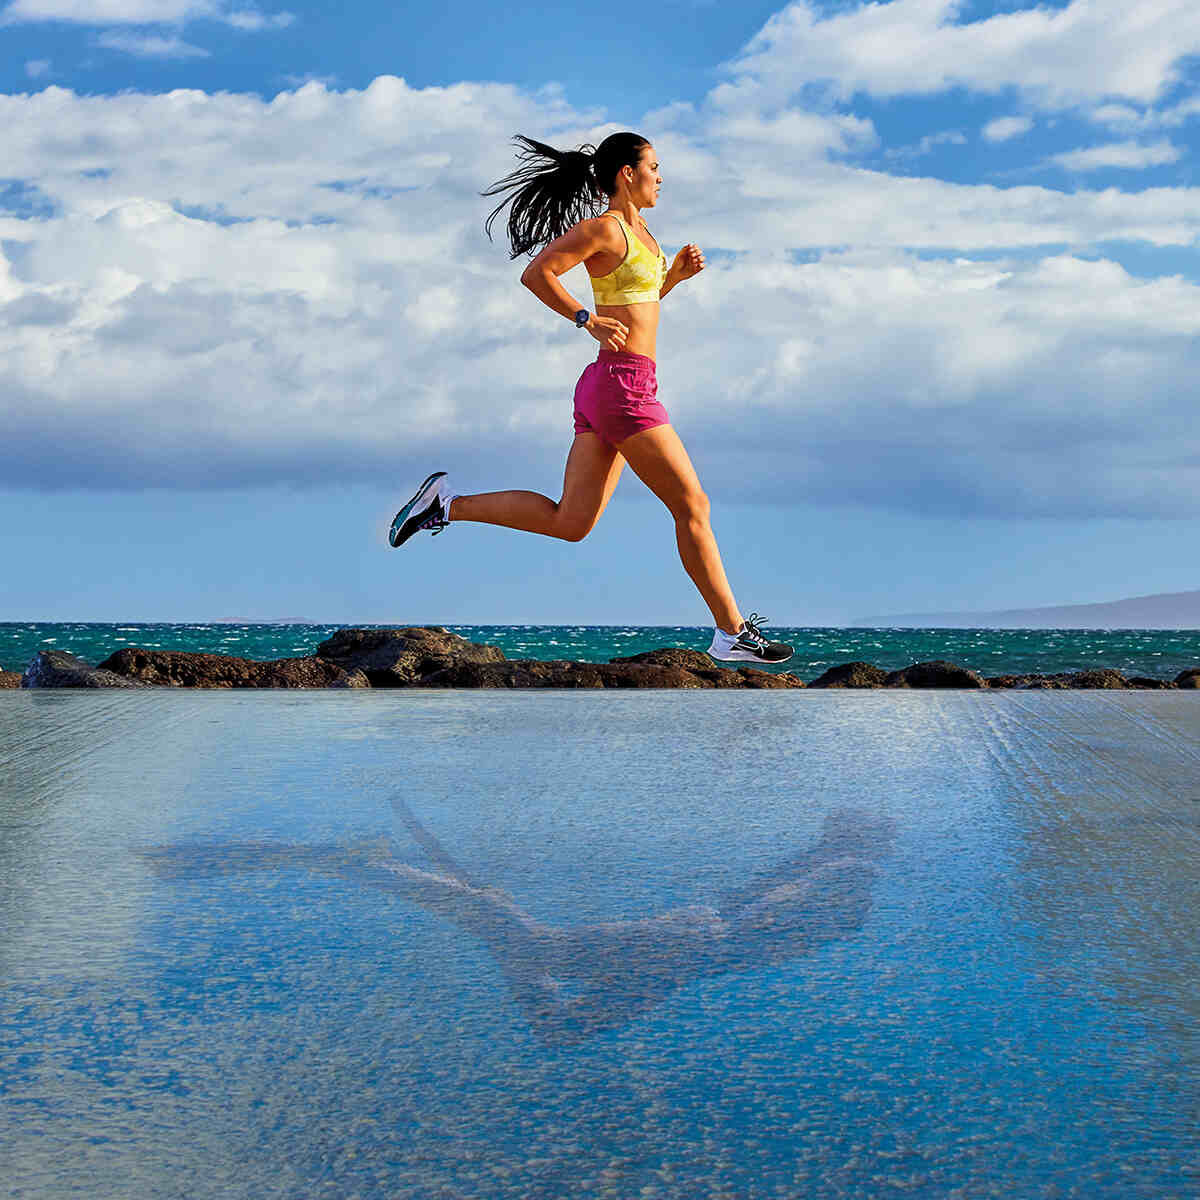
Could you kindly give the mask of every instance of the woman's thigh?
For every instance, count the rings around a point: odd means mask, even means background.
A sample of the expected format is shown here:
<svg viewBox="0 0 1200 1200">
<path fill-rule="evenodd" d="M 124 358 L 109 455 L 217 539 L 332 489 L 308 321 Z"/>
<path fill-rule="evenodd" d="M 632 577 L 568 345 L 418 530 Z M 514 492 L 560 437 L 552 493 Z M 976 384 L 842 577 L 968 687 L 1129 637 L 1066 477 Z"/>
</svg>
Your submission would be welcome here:
<svg viewBox="0 0 1200 1200">
<path fill-rule="evenodd" d="M 698 476 L 683 443 L 671 425 L 665 424 L 637 433 L 621 442 L 618 448 L 621 455 L 650 490 L 677 516 L 703 502 L 704 497 Z"/>
<path fill-rule="evenodd" d="M 562 495 L 558 508 L 560 522 L 573 528 L 581 536 L 590 530 L 603 511 L 615 488 L 625 461 L 617 449 L 596 434 L 584 432 L 576 434 L 566 463 Z"/>
</svg>

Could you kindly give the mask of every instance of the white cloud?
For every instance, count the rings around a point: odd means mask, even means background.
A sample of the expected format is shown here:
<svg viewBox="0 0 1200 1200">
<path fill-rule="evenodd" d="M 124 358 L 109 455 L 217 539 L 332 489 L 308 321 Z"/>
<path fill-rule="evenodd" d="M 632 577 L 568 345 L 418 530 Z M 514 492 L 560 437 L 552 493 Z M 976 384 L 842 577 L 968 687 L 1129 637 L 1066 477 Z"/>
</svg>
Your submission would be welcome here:
<svg viewBox="0 0 1200 1200">
<path fill-rule="evenodd" d="M 784 150 L 791 159 L 805 162 L 825 154 L 841 155 L 872 148 L 878 140 L 872 122 L 850 115 L 826 115 L 791 109 L 768 117 L 756 113 L 714 114 L 705 124 L 706 135 L 736 143 L 753 153 L 764 148 Z"/>
<path fill-rule="evenodd" d="M 983 135 L 986 140 L 992 142 L 1001 142 L 1008 141 L 1028 133 L 1033 127 L 1034 123 L 1031 118 L 1022 116 L 1010 116 L 992 120 L 983 127 Z"/>
<path fill-rule="evenodd" d="M 791 164 L 779 161 L 773 171 L 752 171 L 757 164 L 744 163 L 740 146 L 726 145 L 710 157 L 708 180 L 724 169 L 746 181 L 737 188 L 738 220 L 731 221 L 721 199 L 700 177 L 675 181 L 670 205 L 685 204 L 695 236 L 710 245 L 745 252 L 768 246 L 802 248 L 854 245 L 859 247 L 953 249 L 968 252 L 1057 245 L 1088 247 L 1111 241 L 1145 241 L 1155 245 L 1190 245 L 1200 234 L 1200 190 L 1184 188 L 1158 188 L 1135 192 L 1081 190 L 1071 194 L 1034 186 L 1008 187 L 948 183 L 928 178 L 904 178 L 838 164 Z M 662 154 L 665 139 L 656 140 Z"/>
<path fill-rule="evenodd" d="M 220 0 L 12 0 L 0 18 L 5 24 L 55 21 L 99 26 L 132 25 L 181 25 L 191 21 L 204 19 L 222 22 L 240 30 L 251 31 L 281 28 L 295 20 L 292 13 L 263 14 L 254 9 L 233 9 Z"/>
<path fill-rule="evenodd" d="M 313 83 L 318 84 L 329 90 L 336 90 L 339 81 L 337 75 L 323 75 L 310 72 L 302 74 L 285 74 L 281 79 L 291 90 L 297 90 L 307 84 Z"/>
<path fill-rule="evenodd" d="M 714 448 L 708 468 L 729 488 L 742 479 L 779 479 L 775 500 L 787 492 L 826 501 L 907 503 L 915 508 L 1058 514 L 1196 511 L 1186 491 L 1200 482 L 1185 379 L 1200 357 L 1192 343 L 1200 318 L 1190 307 L 1200 290 L 1177 279 L 1139 282 L 1113 263 L 1060 256 L 1037 263 L 926 262 L 892 254 L 828 256 L 811 264 L 753 263 L 717 267 L 712 301 L 686 314 L 699 336 L 672 373 L 685 406 L 677 420 L 692 427 L 701 419 Z M 712 394 L 714 380 L 721 380 L 727 408 L 739 414 L 718 444 L 719 413 L 696 400 Z M 731 309 L 751 315 L 736 346 L 721 343 L 720 317 Z"/>
<path fill-rule="evenodd" d="M 28 78 L 35 79 L 43 77 L 49 73 L 51 66 L 51 61 L 47 59 L 37 59 L 27 61 L 24 67 L 25 73 Z"/>
<path fill-rule="evenodd" d="M 1155 120 L 1154 115 L 1125 104 L 1112 103 L 1100 105 L 1091 111 L 1088 116 L 1094 123 L 1124 130 L 1136 130 L 1145 128 Z"/>
<path fill-rule="evenodd" d="M 1182 157 L 1182 151 L 1166 139 L 1150 144 L 1143 144 L 1133 141 L 1113 143 L 1053 155 L 1052 161 L 1068 170 L 1080 172 L 1109 168 L 1117 168 L 1134 170 L 1174 163 Z"/>
<path fill-rule="evenodd" d="M 1177 126 L 1182 125 L 1200 116 L 1200 96 L 1192 96 L 1174 105 L 1168 107 L 1161 115 L 1163 124 L 1167 126 Z"/>
<path fill-rule="evenodd" d="M 505 248 L 482 237 L 483 187 L 509 170 L 514 130 L 570 147 L 613 128 L 566 105 L 560 93 L 472 83 L 423 90 L 383 77 L 363 91 L 332 92 L 315 82 L 273 98 L 179 90 L 165 95 L 78 96 L 61 88 L 0 99 L 0 142 L 9 176 L 27 181 L 57 211 L 0 221 L 0 417 L 11 485 L 177 486 L 418 476 L 435 457 L 480 486 L 503 486 L 495 464 L 518 457 L 534 477 L 556 479 L 570 434 L 570 392 L 591 344 L 521 290 Z M 1195 513 L 1199 498 L 1190 381 L 1200 360 L 1200 289 L 1179 279 L 1137 280 L 1112 263 L 1076 255 L 972 262 L 971 253 L 1060 243 L 1086 248 L 1111 237 L 1190 245 L 1200 232 L 1200 205 L 1190 189 L 1066 193 L 900 179 L 835 160 L 876 138 L 870 123 L 847 117 L 674 108 L 652 133 L 665 173 L 662 208 L 650 221 L 668 249 L 694 238 L 710 251 L 710 268 L 665 301 L 660 349 L 664 398 L 712 490 L 796 498 L 994 512 Z M 587 282 L 578 268 L 563 281 L 586 304 Z M 954 248 L 956 259 L 916 257 L 919 246 Z M 811 262 L 795 262 L 791 250 L 816 248 Z"/>
<path fill-rule="evenodd" d="M 234 28 L 246 31 L 259 31 L 267 29 L 277 29 L 287 27 L 295 21 L 295 15 L 289 12 L 283 12 L 270 15 L 262 14 L 255 11 L 248 10 L 228 13 L 223 19 L 228 24 Z"/>
<path fill-rule="evenodd" d="M 973 92 L 998 93 L 1014 87 L 1033 101 L 1052 107 L 1122 97 L 1144 103 L 1156 101 L 1180 78 L 1180 61 L 1200 52 L 1200 6 L 1189 0 L 1073 0 L 1061 9 L 1033 6 L 960 23 L 963 0 L 896 0 L 862 5 L 825 16 L 808 0 L 797 0 L 770 20 L 731 67 L 735 78 L 717 97 L 722 103 L 779 103 L 808 83 L 825 83 L 840 97 L 861 93 L 881 97 L 935 93 L 959 86 Z"/>
<path fill-rule="evenodd" d="M 1161 109 L 1139 109 L 1123 104 L 1106 104 L 1096 107 L 1088 115 L 1093 122 L 1126 133 L 1143 133 L 1159 129 L 1176 128 L 1200 116 L 1200 96 L 1191 96 Z"/>
<path fill-rule="evenodd" d="M 12 22 L 58 21 L 96 25 L 135 24 L 176 24 L 199 17 L 212 17 L 219 7 L 211 0 L 14 0 L 4 11 L 5 20 Z"/>
<path fill-rule="evenodd" d="M 97 44 L 105 48 L 144 58 L 183 59 L 210 56 L 207 50 L 185 42 L 177 37 L 140 34 L 103 33 L 97 39 Z"/>
<path fill-rule="evenodd" d="M 968 139 L 958 130 L 950 130 L 924 136 L 914 145 L 889 148 L 885 153 L 885 157 L 899 159 L 913 159 L 926 156 L 941 145 L 965 145 Z"/>
</svg>

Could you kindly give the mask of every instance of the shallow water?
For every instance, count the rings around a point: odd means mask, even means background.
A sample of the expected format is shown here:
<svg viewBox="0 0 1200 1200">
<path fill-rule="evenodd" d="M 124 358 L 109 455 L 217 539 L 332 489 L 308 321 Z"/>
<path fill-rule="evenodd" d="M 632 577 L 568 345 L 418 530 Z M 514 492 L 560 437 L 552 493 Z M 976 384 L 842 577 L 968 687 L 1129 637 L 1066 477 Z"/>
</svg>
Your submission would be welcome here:
<svg viewBox="0 0 1200 1200">
<path fill-rule="evenodd" d="M 76 693 L 0 693 L 0 1195 L 48 1197 L 784 1197 L 997 1196 L 1172 1197 L 1196 1194 L 1200 1063 L 1200 705 L 1191 693 L 731 693 Z"/>
</svg>

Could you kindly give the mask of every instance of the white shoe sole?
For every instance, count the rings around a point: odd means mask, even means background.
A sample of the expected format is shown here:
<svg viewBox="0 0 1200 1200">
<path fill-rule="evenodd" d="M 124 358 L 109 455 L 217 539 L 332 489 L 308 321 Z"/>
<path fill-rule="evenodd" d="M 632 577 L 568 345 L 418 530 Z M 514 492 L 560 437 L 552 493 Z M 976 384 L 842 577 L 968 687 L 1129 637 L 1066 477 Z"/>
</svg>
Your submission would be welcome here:
<svg viewBox="0 0 1200 1200">
<path fill-rule="evenodd" d="M 743 650 L 730 650 L 720 654 L 715 646 L 711 646 L 707 652 L 710 657 L 717 661 L 724 662 L 746 662 L 757 663 L 761 665 L 776 665 L 789 660 L 794 655 L 790 654 L 783 658 L 771 660 L 763 658 Z"/>
</svg>

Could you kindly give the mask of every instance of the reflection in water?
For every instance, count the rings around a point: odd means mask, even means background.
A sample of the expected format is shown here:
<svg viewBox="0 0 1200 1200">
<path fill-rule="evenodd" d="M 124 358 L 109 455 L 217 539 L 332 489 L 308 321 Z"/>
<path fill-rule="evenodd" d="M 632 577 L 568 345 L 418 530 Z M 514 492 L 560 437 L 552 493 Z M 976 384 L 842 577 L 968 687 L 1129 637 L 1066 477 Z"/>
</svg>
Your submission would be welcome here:
<svg viewBox="0 0 1200 1200">
<path fill-rule="evenodd" d="M 562 926 L 539 922 L 521 908 L 509 893 L 471 877 L 398 799 L 392 807 L 437 869 L 422 869 L 399 861 L 387 843 L 365 848 L 256 842 L 209 845 L 181 844 L 147 848 L 140 853 L 162 877 L 188 879 L 271 870 L 302 869 L 353 880 L 400 896 L 450 921 L 488 946 L 531 1025 L 546 1043 L 570 1044 L 625 1024 L 681 986 L 702 977 L 751 969 L 797 957 L 820 945 L 858 930 L 870 909 L 880 862 L 889 854 L 895 833 L 893 821 L 848 808 L 830 813 L 818 841 L 713 905 L 688 906 L 641 919 Z"/>
<path fill-rule="evenodd" d="M 960 1196 L 1167 1200 L 1200 1195 L 1195 1126 L 1200 1106 L 1200 804 L 1200 693 L 478 693 L 1 693 L 0 697 L 0 1196 L 336 1200 L 560 1200 L 564 1197 L 874 1200 Z M 466 871 L 401 807 L 397 821 L 362 780 L 400 777 L 407 796 Z M 776 752 L 766 762 L 746 723 L 767 723 Z M 898 824 L 886 864 L 891 829 L 844 807 L 885 810 Z M 390 831 L 395 851 L 355 841 Z"/>
</svg>

